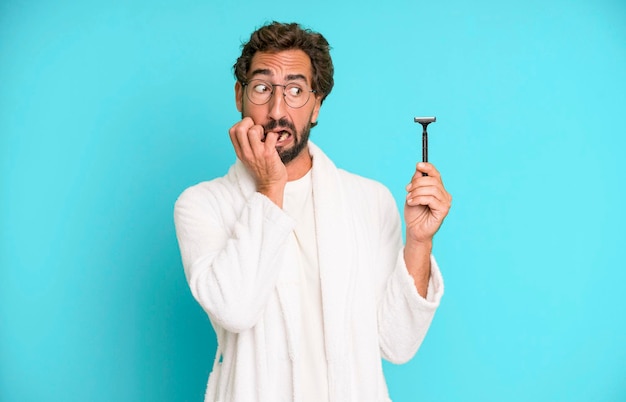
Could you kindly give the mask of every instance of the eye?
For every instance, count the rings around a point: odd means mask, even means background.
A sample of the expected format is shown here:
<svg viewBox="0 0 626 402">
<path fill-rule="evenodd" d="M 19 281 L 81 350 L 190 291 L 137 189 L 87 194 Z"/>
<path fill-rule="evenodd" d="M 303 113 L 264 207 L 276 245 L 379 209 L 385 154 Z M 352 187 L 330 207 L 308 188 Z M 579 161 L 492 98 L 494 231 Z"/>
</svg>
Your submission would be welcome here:
<svg viewBox="0 0 626 402">
<path fill-rule="evenodd" d="M 299 85 L 295 84 L 290 84 L 286 87 L 285 91 L 288 96 L 293 97 L 297 97 L 301 96 L 304 91 Z"/>
<path fill-rule="evenodd" d="M 269 92 L 271 92 L 271 88 L 268 84 L 264 83 L 255 83 L 252 87 L 253 91 L 257 93 L 262 94 Z"/>
</svg>

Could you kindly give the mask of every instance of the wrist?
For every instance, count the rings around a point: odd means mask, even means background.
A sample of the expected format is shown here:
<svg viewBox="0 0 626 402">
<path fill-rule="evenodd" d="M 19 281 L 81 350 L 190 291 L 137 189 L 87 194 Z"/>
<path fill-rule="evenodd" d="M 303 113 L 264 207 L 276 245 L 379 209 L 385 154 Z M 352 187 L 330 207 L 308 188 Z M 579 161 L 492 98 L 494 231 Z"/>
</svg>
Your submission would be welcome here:
<svg viewBox="0 0 626 402">
<path fill-rule="evenodd" d="M 274 184 L 272 185 L 257 186 L 257 192 L 258 192 L 264 195 L 282 209 L 283 203 L 284 190 L 285 184 Z"/>
<path fill-rule="evenodd" d="M 413 279 L 417 292 L 425 299 L 427 295 L 428 284 L 430 279 L 431 266 L 430 259 L 432 248 L 432 239 L 427 241 L 407 240 L 404 249 L 404 259 L 408 272 Z"/>
<path fill-rule="evenodd" d="M 429 256 L 432 251 L 433 245 L 432 238 L 425 240 L 418 240 L 407 238 L 405 246 L 405 251 L 420 253 L 427 253 Z"/>
</svg>

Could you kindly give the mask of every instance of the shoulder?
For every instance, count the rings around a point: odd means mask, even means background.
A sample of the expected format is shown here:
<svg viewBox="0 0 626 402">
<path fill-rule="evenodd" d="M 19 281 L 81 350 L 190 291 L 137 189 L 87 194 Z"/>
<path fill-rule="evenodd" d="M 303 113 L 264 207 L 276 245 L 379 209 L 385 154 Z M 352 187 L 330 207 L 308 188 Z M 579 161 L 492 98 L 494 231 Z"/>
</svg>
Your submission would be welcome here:
<svg viewBox="0 0 626 402">
<path fill-rule="evenodd" d="M 391 194 L 385 185 L 377 181 L 354 173 L 338 167 L 334 163 L 320 148 L 311 142 L 309 142 L 310 151 L 314 161 L 313 163 L 315 168 L 318 162 L 321 166 L 320 171 L 328 172 L 335 171 L 343 187 L 359 194 L 363 192 L 370 194 L 375 193 L 387 197 L 391 197 Z"/>
<path fill-rule="evenodd" d="M 365 233 L 377 233 L 382 235 L 396 232 L 400 226 L 400 216 L 397 204 L 390 190 L 382 183 L 373 179 L 365 177 L 341 169 L 337 169 L 342 183 L 344 197 L 348 204 L 355 223 L 353 223 Z M 365 215 L 368 219 L 362 219 Z"/>
<path fill-rule="evenodd" d="M 378 181 L 342 169 L 338 169 L 338 172 L 340 179 L 345 186 L 357 191 L 380 194 L 382 196 L 391 196 L 391 193 L 385 185 Z"/>
<path fill-rule="evenodd" d="M 231 169 L 225 176 L 220 177 L 207 181 L 200 182 L 187 188 L 180 194 L 175 203 L 175 211 L 190 208 L 192 209 L 217 207 L 233 200 L 236 196 L 237 188 L 237 184 Z"/>
<path fill-rule="evenodd" d="M 176 202 L 177 204 L 210 199 L 222 193 L 227 193 L 232 186 L 223 176 L 212 180 L 200 182 L 187 188 L 181 193 Z"/>
<path fill-rule="evenodd" d="M 371 212 L 375 211 L 379 211 L 384 214 L 397 212 L 397 208 L 395 200 L 390 190 L 382 183 L 373 179 L 362 176 L 342 169 L 338 169 L 338 173 L 344 189 L 345 196 L 349 199 L 351 204 L 355 206 L 359 205 Z"/>
</svg>

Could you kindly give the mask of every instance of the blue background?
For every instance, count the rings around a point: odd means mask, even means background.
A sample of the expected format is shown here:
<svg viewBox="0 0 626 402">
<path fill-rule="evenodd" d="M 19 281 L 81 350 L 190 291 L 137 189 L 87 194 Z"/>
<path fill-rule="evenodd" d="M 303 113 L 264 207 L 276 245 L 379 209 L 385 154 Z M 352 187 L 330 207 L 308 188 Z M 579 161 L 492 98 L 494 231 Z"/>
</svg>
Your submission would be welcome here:
<svg viewBox="0 0 626 402">
<path fill-rule="evenodd" d="M 624 165 L 626 98 L 626 4 L 620 0 L 537 1 L 319 1 L 315 2 L 71 1 L 0 2 L 0 401 L 201 401 L 215 348 L 213 330 L 186 286 L 174 232 L 171 208 L 177 196 L 188 186 L 223 174 L 235 158 L 226 131 L 239 118 L 234 104 L 232 67 L 242 41 L 267 20 L 298 21 L 324 34 L 333 47 L 337 85 L 325 103 L 312 137 L 340 166 L 389 185 L 400 207 L 414 163 L 421 156 L 420 127 L 411 121 L 415 115 L 437 115 L 438 121 L 430 127 L 431 160 L 437 165 L 454 200 L 451 213 L 437 237 L 435 251 L 446 279 L 446 295 L 422 348 L 410 363 L 400 366 L 384 364 L 393 401 L 626 401 L 626 259 Z"/>
</svg>

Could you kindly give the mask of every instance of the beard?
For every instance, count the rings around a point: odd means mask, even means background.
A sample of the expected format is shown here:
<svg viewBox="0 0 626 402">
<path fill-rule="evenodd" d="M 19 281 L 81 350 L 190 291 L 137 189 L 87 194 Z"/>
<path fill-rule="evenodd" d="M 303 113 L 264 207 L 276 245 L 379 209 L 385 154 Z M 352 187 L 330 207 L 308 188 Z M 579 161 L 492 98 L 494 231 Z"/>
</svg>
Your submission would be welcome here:
<svg viewBox="0 0 626 402">
<path fill-rule="evenodd" d="M 299 132 L 292 123 L 286 119 L 282 118 L 277 121 L 273 120 L 263 126 L 265 132 L 274 131 L 280 131 L 280 129 L 288 129 L 291 133 L 293 139 L 293 143 L 291 147 L 287 148 L 280 146 L 276 148 L 282 163 L 286 165 L 300 155 L 302 151 L 306 148 L 310 134 L 311 125 L 310 120 Z"/>
</svg>

